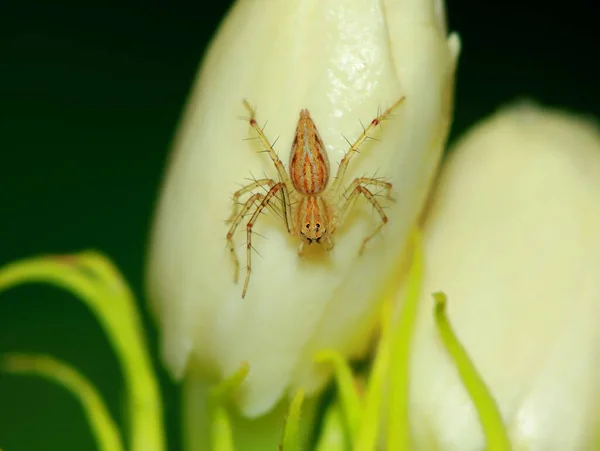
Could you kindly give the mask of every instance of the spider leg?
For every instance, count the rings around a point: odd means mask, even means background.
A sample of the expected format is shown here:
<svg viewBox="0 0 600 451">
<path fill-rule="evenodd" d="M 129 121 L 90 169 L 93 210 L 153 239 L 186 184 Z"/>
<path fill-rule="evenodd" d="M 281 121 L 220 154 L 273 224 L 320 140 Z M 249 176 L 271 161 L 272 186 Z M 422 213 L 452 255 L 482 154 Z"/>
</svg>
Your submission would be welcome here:
<svg viewBox="0 0 600 451">
<path fill-rule="evenodd" d="M 390 183 L 375 179 L 363 178 L 359 178 L 354 180 L 352 184 L 346 189 L 344 197 L 345 198 L 345 202 L 341 208 L 342 216 L 342 221 L 346 218 L 351 208 L 356 200 L 361 194 L 370 202 L 380 215 L 381 223 L 364 239 L 358 254 L 362 255 L 366 245 L 374 236 L 376 236 L 389 220 L 382 207 L 373 194 L 366 186 L 370 185 L 383 187 L 388 192 L 388 198 L 391 198 L 390 193 L 392 186 Z"/>
<path fill-rule="evenodd" d="M 347 214 L 349 210 L 349 206 L 347 207 L 346 205 L 349 199 L 358 186 L 375 186 L 384 190 L 386 199 L 391 201 L 395 201 L 392 195 L 392 184 L 383 180 L 374 178 L 360 177 L 362 178 L 356 178 L 345 190 L 343 194 L 340 199 L 340 201 L 344 200 L 344 206 L 342 206 L 342 210 Z M 340 222 L 342 222 L 345 218 L 344 214 Z"/>
<path fill-rule="evenodd" d="M 234 265 L 234 283 L 237 283 L 239 272 L 239 261 L 236 255 L 233 240 L 233 235 L 244 217 L 253 206 L 258 202 L 262 202 L 265 196 L 259 193 L 255 193 L 245 202 L 242 208 L 231 221 L 231 225 L 227 235 L 228 246 Z"/>
<path fill-rule="evenodd" d="M 370 123 L 363 131 L 354 143 L 350 147 L 340 162 L 337 173 L 331 187 L 332 193 L 337 193 L 340 188 L 340 185 L 344 177 L 346 170 L 351 159 L 358 151 L 359 147 L 363 144 L 363 142 L 369 138 L 369 134 L 384 120 L 388 118 L 395 108 L 401 104 L 405 99 L 404 95 L 395 102 L 395 103 L 374 119 Z"/>
<path fill-rule="evenodd" d="M 236 191 L 233 195 L 233 213 L 227 221 L 227 223 L 232 223 L 238 215 L 239 199 L 241 196 L 255 189 L 255 188 L 268 186 L 269 190 L 276 182 L 271 179 L 258 179 Z"/>
<path fill-rule="evenodd" d="M 272 179 L 263 178 L 265 179 L 258 179 L 234 192 L 232 197 L 233 209 L 231 216 L 225 221 L 227 224 L 231 224 L 237 216 L 240 205 L 244 205 L 239 200 L 241 196 L 250 192 L 257 188 L 262 188 L 265 194 L 277 183 Z M 277 199 L 281 201 L 281 207 L 272 202 L 269 203 L 268 207 L 278 216 L 283 219 L 289 232 L 292 228 L 291 215 L 287 215 L 288 209 L 291 213 L 291 206 L 289 210 L 287 207 L 286 198 L 285 194 Z"/>
<path fill-rule="evenodd" d="M 281 182 L 272 186 L 268 193 L 265 195 L 259 194 L 262 199 L 260 203 L 256 208 L 251 218 L 246 225 L 247 236 L 246 255 L 247 260 L 246 277 L 242 293 L 242 298 L 244 298 L 246 294 L 251 274 L 251 252 L 252 248 L 251 243 L 252 233 L 252 229 L 257 219 L 263 210 L 269 203 L 274 196 L 280 191 L 286 189 L 285 183 Z"/>
<path fill-rule="evenodd" d="M 289 197 L 289 193 L 293 191 L 293 187 L 291 180 L 273 146 L 265 135 L 263 130 L 257 123 L 255 118 L 256 114 L 255 110 L 251 107 L 247 100 L 242 101 L 250 114 L 249 123 L 257 135 L 260 141 L 269 155 L 275 166 L 281 182 L 284 183 L 287 189 L 283 193 L 283 200 L 286 209 L 284 213 L 286 217 L 291 218 L 291 205 Z M 286 226 L 288 226 L 288 232 L 291 233 L 290 222 L 286 219 Z"/>
</svg>

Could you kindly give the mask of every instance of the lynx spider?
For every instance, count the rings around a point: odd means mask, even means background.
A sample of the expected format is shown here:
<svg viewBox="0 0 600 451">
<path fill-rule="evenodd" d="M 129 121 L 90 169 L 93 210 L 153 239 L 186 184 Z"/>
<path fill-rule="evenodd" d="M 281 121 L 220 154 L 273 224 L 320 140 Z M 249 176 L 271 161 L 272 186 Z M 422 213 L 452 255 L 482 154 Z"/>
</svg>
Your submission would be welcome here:
<svg viewBox="0 0 600 451">
<path fill-rule="evenodd" d="M 234 210 L 228 221 L 231 225 L 227 235 L 228 246 L 235 265 L 234 281 L 237 282 L 239 270 L 239 261 L 236 255 L 233 240 L 234 233 L 247 214 L 252 213 L 246 225 L 247 242 L 246 247 L 247 268 L 242 298 L 246 295 L 251 273 L 252 229 L 257 219 L 266 207 L 280 213 L 290 235 L 302 238 L 297 254 L 302 256 L 305 245 L 314 242 L 325 245 L 326 251 L 333 248 L 331 237 L 339 225 L 343 223 L 355 200 L 362 194 L 376 209 L 382 222 L 365 238 L 359 251 L 361 255 L 367 242 L 377 234 L 389 220 L 368 185 L 384 189 L 388 199 L 393 200 L 391 194 L 392 184 L 376 178 L 358 177 L 341 192 L 341 184 L 350 161 L 363 142 L 369 138 L 369 134 L 401 104 L 405 97 L 401 97 L 390 107 L 371 121 L 358 138 L 350 147 L 341 161 L 331 186 L 327 189 L 330 176 L 330 167 L 325 147 L 316 126 L 307 109 L 301 110 L 291 151 L 288 174 L 272 145 L 256 122 L 255 111 L 245 99 L 244 104 L 250 114 L 249 123 L 274 164 L 279 176 L 280 182 L 268 178 L 257 179 L 235 192 L 233 196 Z M 253 192 L 256 188 L 262 188 L 264 193 L 253 193 L 238 212 L 239 199 L 242 195 Z"/>
</svg>

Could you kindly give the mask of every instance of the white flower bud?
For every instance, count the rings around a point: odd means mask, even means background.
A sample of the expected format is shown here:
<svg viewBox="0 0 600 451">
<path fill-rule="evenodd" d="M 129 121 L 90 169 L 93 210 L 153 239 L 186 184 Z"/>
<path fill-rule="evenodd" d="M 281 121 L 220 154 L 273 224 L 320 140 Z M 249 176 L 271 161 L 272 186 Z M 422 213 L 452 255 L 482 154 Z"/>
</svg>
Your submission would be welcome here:
<svg viewBox="0 0 600 451">
<path fill-rule="evenodd" d="M 191 361 L 216 378 L 226 377 L 246 361 L 252 368 L 237 400 L 244 415 L 257 416 L 271 408 L 288 390 L 303 386 L 308 395 L 323 386 L 329 372 L 313 363 L 314 352 L 324 347 L 337 349 L 349 357 L 363 353 L 374 322 L 382 290 L 397 276 L 393 271 L 403 249 L 408 230 L 419 213 L 444 146 L 450 121 L 454 71 L 458 52 L 458 38 L 454 35 L 447 40 L 441 5 L 433 1 L 367 0 L 239 0 L 227 17 L 208 52 L 194 88 L 175 145 L 154 224 L 148 274 L 150 297 L 161 328 L 163 359 L 177 378 L 182 377 Z M 349 218 L 333 235 L 334 249 L 297 256 L 299 238 L 289 236 L 284 222 L 272 213 L 260 217 L 254 229 L 253 245 L 263 258 L 253 253 L 252 273 L 246 298 L 241 300 L 242 283 L 233 284 L 234 268 L 226 247 L 227 219 L 232 213 L 232 193 L 252 177 L 277 179 L 277 172 L 257 141 L 244 139 L 251 136 L 242 99 L 256 106 L 259 125 L 269 122 L 265 132 L 271 142 L 279 137 L 275 147 L 286 167 L 300 109 L 308 108 L 326 146 L 333 174 L 349 146 L 344 136 L 353 141 L 362 131 L 359 120 L 366 124 L 403 95 L 406 100 L 374 135 L 379 141 L 367 141 L 350 164 L 343 183 L 347 186 L 354 178 L 376 174 L 392 182 L 396 203 L 386 209 L 390 223 L 370 242 L 361 258 L 357 255 L 363 239 L 380 223 L 376 211 L 361 198 Z M 240 263 L 240 282 L 244 282 L 245 256 L 245 221 L 234 238 Z"/>
<path fill-rule="evenodd" d="M 464 451 L 484 449 L 484 441 L 477 415 L 453 364 L 442 345 L 433 324 L 431 292 L 442 290 L 448 295 L 448 312 L 453 328 L 497 401 L 515 450 L 574 450 L 595 449 L 600 408 L 600 386 L 597 380 L 600 364 L 600 243 L 600 131 L 589 121 L 524 103 L 504 110 L 477 126 L 460 141 L 443 170 L 424 229 L 425 277 L 413 353 L 411 413 L 417 448 Z"/>
</svg>

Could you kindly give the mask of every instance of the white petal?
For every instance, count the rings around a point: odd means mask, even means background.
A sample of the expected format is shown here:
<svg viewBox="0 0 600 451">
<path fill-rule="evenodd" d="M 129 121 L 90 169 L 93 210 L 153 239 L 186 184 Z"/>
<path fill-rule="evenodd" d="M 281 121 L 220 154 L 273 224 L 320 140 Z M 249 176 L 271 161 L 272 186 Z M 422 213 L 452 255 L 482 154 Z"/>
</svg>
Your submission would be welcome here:
<svg viewBox="0 0 600 451">
<path fill-rule="evenodd" d="M 303 385 L 309 393 L 321 387 L 328 373 L 311 363 L 314 351 L 328 345 L 352 356 L 363 350 L 377 307 L 375 301 L 403 247 L 407 231 L 419 211 L 446 138 L 451 108 L 452 79 L 458 50 L 457 36 L 447 41 L 431 1 L 413 2 L 359 0 L 341 1 L 240 0 L 231 11 L 209 51 L 197 81 L 175 147 L 158 210 L 153 236 L 148 276 L 153 306 L 162 328 L 163 357 L 174 374 L 181 378 L 191 356 L 207 371 L 220 378 L 236 370 L 242 361 L 250 362 L 251 372 L 238 403 L 248 416 L 264 413 L 290 388 Z M 308 107 L 326 145 L 333 170 L 348 147 L 343 135 L 353 140 L 362 130 L 359 121 L 366 123 L 375 117 L 379 107 L 387 108 L 403 94 L 407 99 L 373 142 L 366 143 L 350 166 L 346 179 L 375 174 L 391 179 L 398 202 L 389 209 L 390 224 L 359 260 L 357 253 L 363 238 L 379 221 L 367 202 L 357 204 L 356 213 L 334 236 L 336 247 L 330 254 L 300 259 L 296 253 L 298 239 L 289 237 L 282 221 L 272 215 L 260 218 L 254 230 L 268 239 L 255 236 L 253 244 L 263 257 L 254 254 L 249 290 L 245 299 L 240 298 L 242 286 L 233 282 L 233 266 L 226 249 L 226 218 L 232 213 L 231 194 L 252 175 L 277 177 L 272 164 L 256 141 L 243 141 L 249 134 L 248 124 L 238 118 L 247 115 L 241 103 L 244 97 L 257 106 L 258 122 L 268 122 L 266 133 L 271 141 L 279 137 L 276 148 L 286 165 L 299 110 Z M 243 245 L 239 250 L 243 281 L 245 261 Z M 246 243 L 243 232 L 234 237 L 239 245 Z"/>
<path fill-rule="evenodd" d="M 449 296 L 448 314 L 456 332 L 499 404 L 516 450 L 591 450 L 600 403 L 600 386 L 596 380 L 600 367 L 600 330 L 597 326 L 600 306 L 600 131 L 587 120 L 525 104 L 506 109 L 475 127 L 459 143 L 443 170 L 424 229 L 426 270 L 417 335 L 414 342 L 412 404 L 413 425 L 419 449 L 431 449 L 431 443 L 439 443 L 439 449 L 467 451 L 485 448 L 476 413 L 433 326 L 431 292 L 442 290 Z"/>
</svg>

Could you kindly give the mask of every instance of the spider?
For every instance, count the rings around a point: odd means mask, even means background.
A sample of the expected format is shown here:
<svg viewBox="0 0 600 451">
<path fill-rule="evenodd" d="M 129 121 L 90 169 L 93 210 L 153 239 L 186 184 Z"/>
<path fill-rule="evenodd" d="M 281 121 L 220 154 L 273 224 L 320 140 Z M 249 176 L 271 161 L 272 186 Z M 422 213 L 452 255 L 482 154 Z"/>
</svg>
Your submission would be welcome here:
<svg viewBox="0 0 600 451">
<path fill-rule="evenodd" d="M 235 253 L 233 234 L 247 214 L 252 213 L 246 225 L 247 242 L 246 247 L 246 276 L 242 293 L 242 299 L 246 295 L 251 273 L 252 229 L 259 216 L 266 207 L 279 213 L 286 225 L 288 233 L 293 236 L 299 236 L 301 241 L 298 250 L 298 255 L 302 257 L 305 246 L 313 243 L 324 244 L 326 251 L 333 248 L 332 236 L 339 225 L 343 223 L 356 199 L 362 195 L 370 202 L 379 214 L 381 222 L 363 241 L 358 254 L 361 255 L 368 241 L 376 235 L 388 221 L 386 214 L 368 186 L 384 189 L 387 199 L 393 200 L 391 194 L 392 184 L 379 179 L 362 177 L 355 180 L 342 190 L 342 183 L 348 164 L 363 142 L 369 138 L 369 134 L 401 104 L 405 97 L 401 97 L 390 107 L 370 122 L 346 153 L 340 163 L 335 177 L 329 187 L 330 167 L 325 147 L 316 126 L 307 109 L 301 110 L 291 151 L 288 174 L 272 145 L 256 122 L 255 111 L 245 99 L 243 103 L 250 114 L 249 123 L 274 164 L 279 176 L 279 182 L 268 178 L 258 179 L 238 190 L 233 194 L 234 210 L 228 221 L 231 225 L 227 235 L 228 246 L 234 262 L 235 270 L 234 282 L 238 283 L 239 261 Z M 263 192 L 253 193 L 238 212 L 239 197 L 262 187 Z"/>
</svg>

